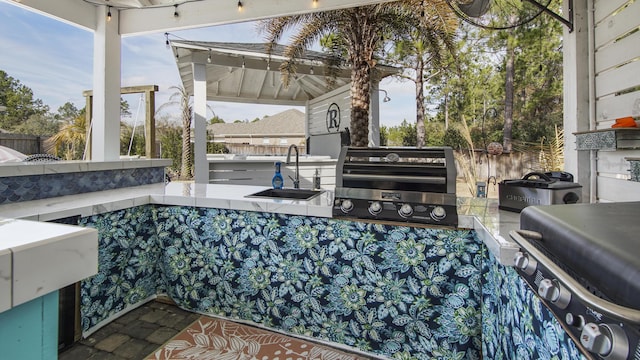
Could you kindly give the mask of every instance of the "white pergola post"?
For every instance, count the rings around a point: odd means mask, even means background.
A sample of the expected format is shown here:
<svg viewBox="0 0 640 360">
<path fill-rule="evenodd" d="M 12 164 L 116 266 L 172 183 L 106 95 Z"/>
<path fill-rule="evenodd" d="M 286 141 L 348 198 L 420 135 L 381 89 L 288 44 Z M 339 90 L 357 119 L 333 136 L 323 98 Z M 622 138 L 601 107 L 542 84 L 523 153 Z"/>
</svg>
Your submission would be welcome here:
<svg viewBox="0 0 640 360">
<path fill-rule="evenodd" d="M 589 8 L 592 8 L 593 0 L 574 1 L 574 31 L 570 33 L 564 26 L 563 41 L 563 109 L 564 117 L 563 124 L 565 143 L 564 147 L 565 165 L 565 171 L 574 175 L 576 181 L 582 185 L 582 198 L 594 200 L 595 184 L 592 180 L 592 166 L 589 152 L 576 150 L 576 138 L 574 132 L 590 130 L 590 118 L 594 116 L 591 112 L 592 101 L 590 93 L 592 85 L 590 78 L 592 51 L 589 44 L 594 41 L 590 35 L 589 12 Z M 563 14 L 568 14 L 568 0 L 564 0 Z"/>
<path fill-rule="evenodd" d="M 379 81 L 373 80 L 371 86 L 370 100 L 369 123 L 369 127 L 368 131 L 369 135 L 368 143 L 368 147 L 376 147 L 380 145 L 380 119 L 379 88 Z"/>
<path fill-rule="evenodd" d="M 194 85 L 194 174 L 195 184 L 207 184 L 209 181 L 209 168 L 206 155 L 206 150 L 207 136 L 206 132 L 207 122 L 206 114 L 207 108 L 207 89 L 206 68 L 206 64 L 193 63 Z"/>
<path fill-rule="evenodd" d="M 111 20 L 107 21 L 107 6 L 97 6 L 96 11 L 96 28 L 94 34 L 93 84 L 93 107 L 91 161 L 110 161 L 119 159 L 120 151 L 120 115 L 121 61 L 121 37 L 118 31 L 119 13 L 115 8 L 111 9 Z"/>
</svg>

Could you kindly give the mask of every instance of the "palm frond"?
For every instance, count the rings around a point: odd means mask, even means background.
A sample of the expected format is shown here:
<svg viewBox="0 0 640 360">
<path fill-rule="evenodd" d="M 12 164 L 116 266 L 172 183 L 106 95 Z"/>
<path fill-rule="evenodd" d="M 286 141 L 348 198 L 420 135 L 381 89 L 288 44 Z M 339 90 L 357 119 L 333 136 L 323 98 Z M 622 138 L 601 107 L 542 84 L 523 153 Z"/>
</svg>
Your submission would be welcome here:
<svg viewBox="0 0 640 360">
<path fill-rule="evenodd" d="M 536 152 L 538 155 L 538 161 L 537 165 L 538 169 L 534 169 L 532 170 L 551 171 L 561 171 L 564 167 L 564 129 L 559 129 L 556 125 L 555 130 L 555 137 L 548 141 L 546 138 L 542 138 L 539 142 L 527 142 L 513 141 L 513 149 L 522 152 Z"/>
<path fill-rule="evenodd" d="M 476 163 L 476 158 L 474 149 L 475 147 L 471 135 L 471 133 L 463 115 L 461 124 L 458 124 L 458 128 L 459 132 L 467 144 L 469 149 L 468 151 L 468 155 L 457 155 L 456 159 L 462 171 L 463 178 L 468 189 L 472 196 L 476 196 L 476 184 L 479 178 Z"/>
</svg>

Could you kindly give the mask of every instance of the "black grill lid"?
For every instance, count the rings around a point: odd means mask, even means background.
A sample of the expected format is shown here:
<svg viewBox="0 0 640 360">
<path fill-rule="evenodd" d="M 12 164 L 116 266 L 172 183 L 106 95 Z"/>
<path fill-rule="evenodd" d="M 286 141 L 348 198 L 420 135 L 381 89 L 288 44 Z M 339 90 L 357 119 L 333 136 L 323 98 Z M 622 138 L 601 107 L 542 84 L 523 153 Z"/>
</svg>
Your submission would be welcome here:
<svg viewBox="0 0 640 360">
<path fill-rule="evenodd" d="M 640 309 L 640 202 L 617 203 L 575 204 L 526 207 L 521 213 L 520 224 L 521 229 L 535 231 L 542 234 L 543 240 L 535 243 L 555 258 L 559 265 L 568 267 L 573 272 L 595 288 L 611 301 L 622 306 Z"/>
<path fill-rule="evenodd" d="M 501 181 L 503 185 L 524 187 L 531 188 L 556 189 L 568 189 L 581 187 L 580 184 L 572 182 L 573 178 L 571 174 L 560 172 L 556 173 L 550 172 L 544 173 L 532 172 L 525 175 L 522 179 L 505 180 Z"/>
<path fill-rule="evenodd" d="M 402 147 L 373 147 L 369 148 L 349 147 L 344 146 L 341 150 L 336 167 L 336 189 L 346 188 L 390 190 L 401 190 L 415 192 L 445 193 L 456 194 L 456 168 L 452 147 L 426 147 L 422 148 Z"/>
</svg>

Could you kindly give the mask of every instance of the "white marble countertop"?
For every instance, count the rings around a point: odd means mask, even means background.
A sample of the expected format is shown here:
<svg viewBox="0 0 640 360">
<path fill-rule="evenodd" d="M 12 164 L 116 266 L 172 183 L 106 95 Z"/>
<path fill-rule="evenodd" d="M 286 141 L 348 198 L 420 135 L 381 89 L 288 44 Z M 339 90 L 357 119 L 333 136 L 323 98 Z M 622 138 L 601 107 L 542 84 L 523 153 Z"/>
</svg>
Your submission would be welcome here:
<svg viewBox="0 0 640 360">
<path fill-rule="evenodd" d="M 333 191 L 325 190 L 319 195 L 307 201 L 303 200 L 258 198 L 247 196 L 270 188 L 263 186 L 238 185 L 201 184 L 172 182 L 166 186 L 162 195 L 151 195 L 151 202 L 157 204 L 190 206 L 229 209 L 255 211 L 324 217 L 332 217 Z"/>
<path fill-rule="evenodd" d="M 4 311 L 98 273 L 98 237 L 96 229 L 84 228 L 74 226 L 17 219 L 0 219 L 0 312 Z"/>
<path fill-rule="evenodd" d="M 207 160 L 210 162 L 219 162 L 232 161 L 236 162 L 239 160 L 253 162 L 265 162 L 272 163 L 275 161 L 280 161 L 284 162 L 286 158 L 286 155 L 250 155 L 228 154 L 207 154 Z M 321 155 L 313 155 L 299 154 L 299 162 L 319 162 L 336 163 L 337 159 L 329 156 Z"/>
<path fill-rule="evenodd" d="M 333 192 L 329 190 L 308 201 L 283 199 L 252 198 L 246 196 L 270 188 L 265 186 L 207 184 L 195 184 L 191 182 L 172 182 L 166 185 L 162 183 L 46 199 L 0 205 L 0 217 L 45 221 L 78 215 L 82 217 L 148 204 L 204 207 L 254 211 L 324 217 L 332 217 Z M 459 227 L 473 229 L 477 231 L 480 238 L 501 262 L 510 264 L 517 247 L 508 237 L 508 231 L 519 228 L 519 214 L 498 210 L 498 203 L 496 199 L 469 198 L 458 198 Z"/>
<path fill-rule="evenodd" d="M 0 163 L 0 177 L 54 174 L 89 171 L 98 171 L 141 168 L 158 167 L 165 167 L 171 165 L 171 159 L 133 159 L 125 159 L 114 161 L 83 161 L 79 160 L 75 161 L 37 162 Z"/>
<path fill-rule="evenodd" d="M 77 215 L 84 217 L 107 212 L 115 211 L 140 205 L 151 204 L 208 207 L 242 210 L 261 211 L 297 215 L 331 217 L 331 208 L 333 201 L 333 191 L 325 190 L 322 194 L 308 201 L 285 199 L 249 198 L 245 196 L 270 188 L 263 186 L 206 184 L 196 184 L 189 182 L 172 182 L 166 185 L 162 183 L 72 195 L 0 205 L 0 217 L 47 221 Z"/>
<path fill-rule="evenodd" d="M 469 215 L 473 217 L 473 226 L 470 227 L 477 231 L 478 236 L 501 264 L 509 266 L 512 266 L 515 253 L 519 251 L 519 247 L 509 236 L 509 231 L 519 229 L 520 225 L 520 214 L 498 209 L 498 199 L 474 198 L 458 198 L 458 210 L 459 216 Z"/>
</svg>

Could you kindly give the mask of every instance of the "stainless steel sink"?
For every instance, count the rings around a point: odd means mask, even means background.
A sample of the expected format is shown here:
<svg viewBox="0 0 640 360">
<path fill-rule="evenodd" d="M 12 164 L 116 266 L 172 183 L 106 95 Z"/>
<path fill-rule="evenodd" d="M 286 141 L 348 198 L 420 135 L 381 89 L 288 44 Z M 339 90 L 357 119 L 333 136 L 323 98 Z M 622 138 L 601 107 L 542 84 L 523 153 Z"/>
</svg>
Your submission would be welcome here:
<svg viewBox="0 0 640 360">
<path fill-rule="evenodd" d="M 291 189 L 269 189 L 248 195 L 245 197 L 273 198 L 271 199 L 287 199 L 306 200 L 310 200 L 324 192 L 324 190 L 320 190 L 298 189 L 293 188 Z"/>
</svg>

